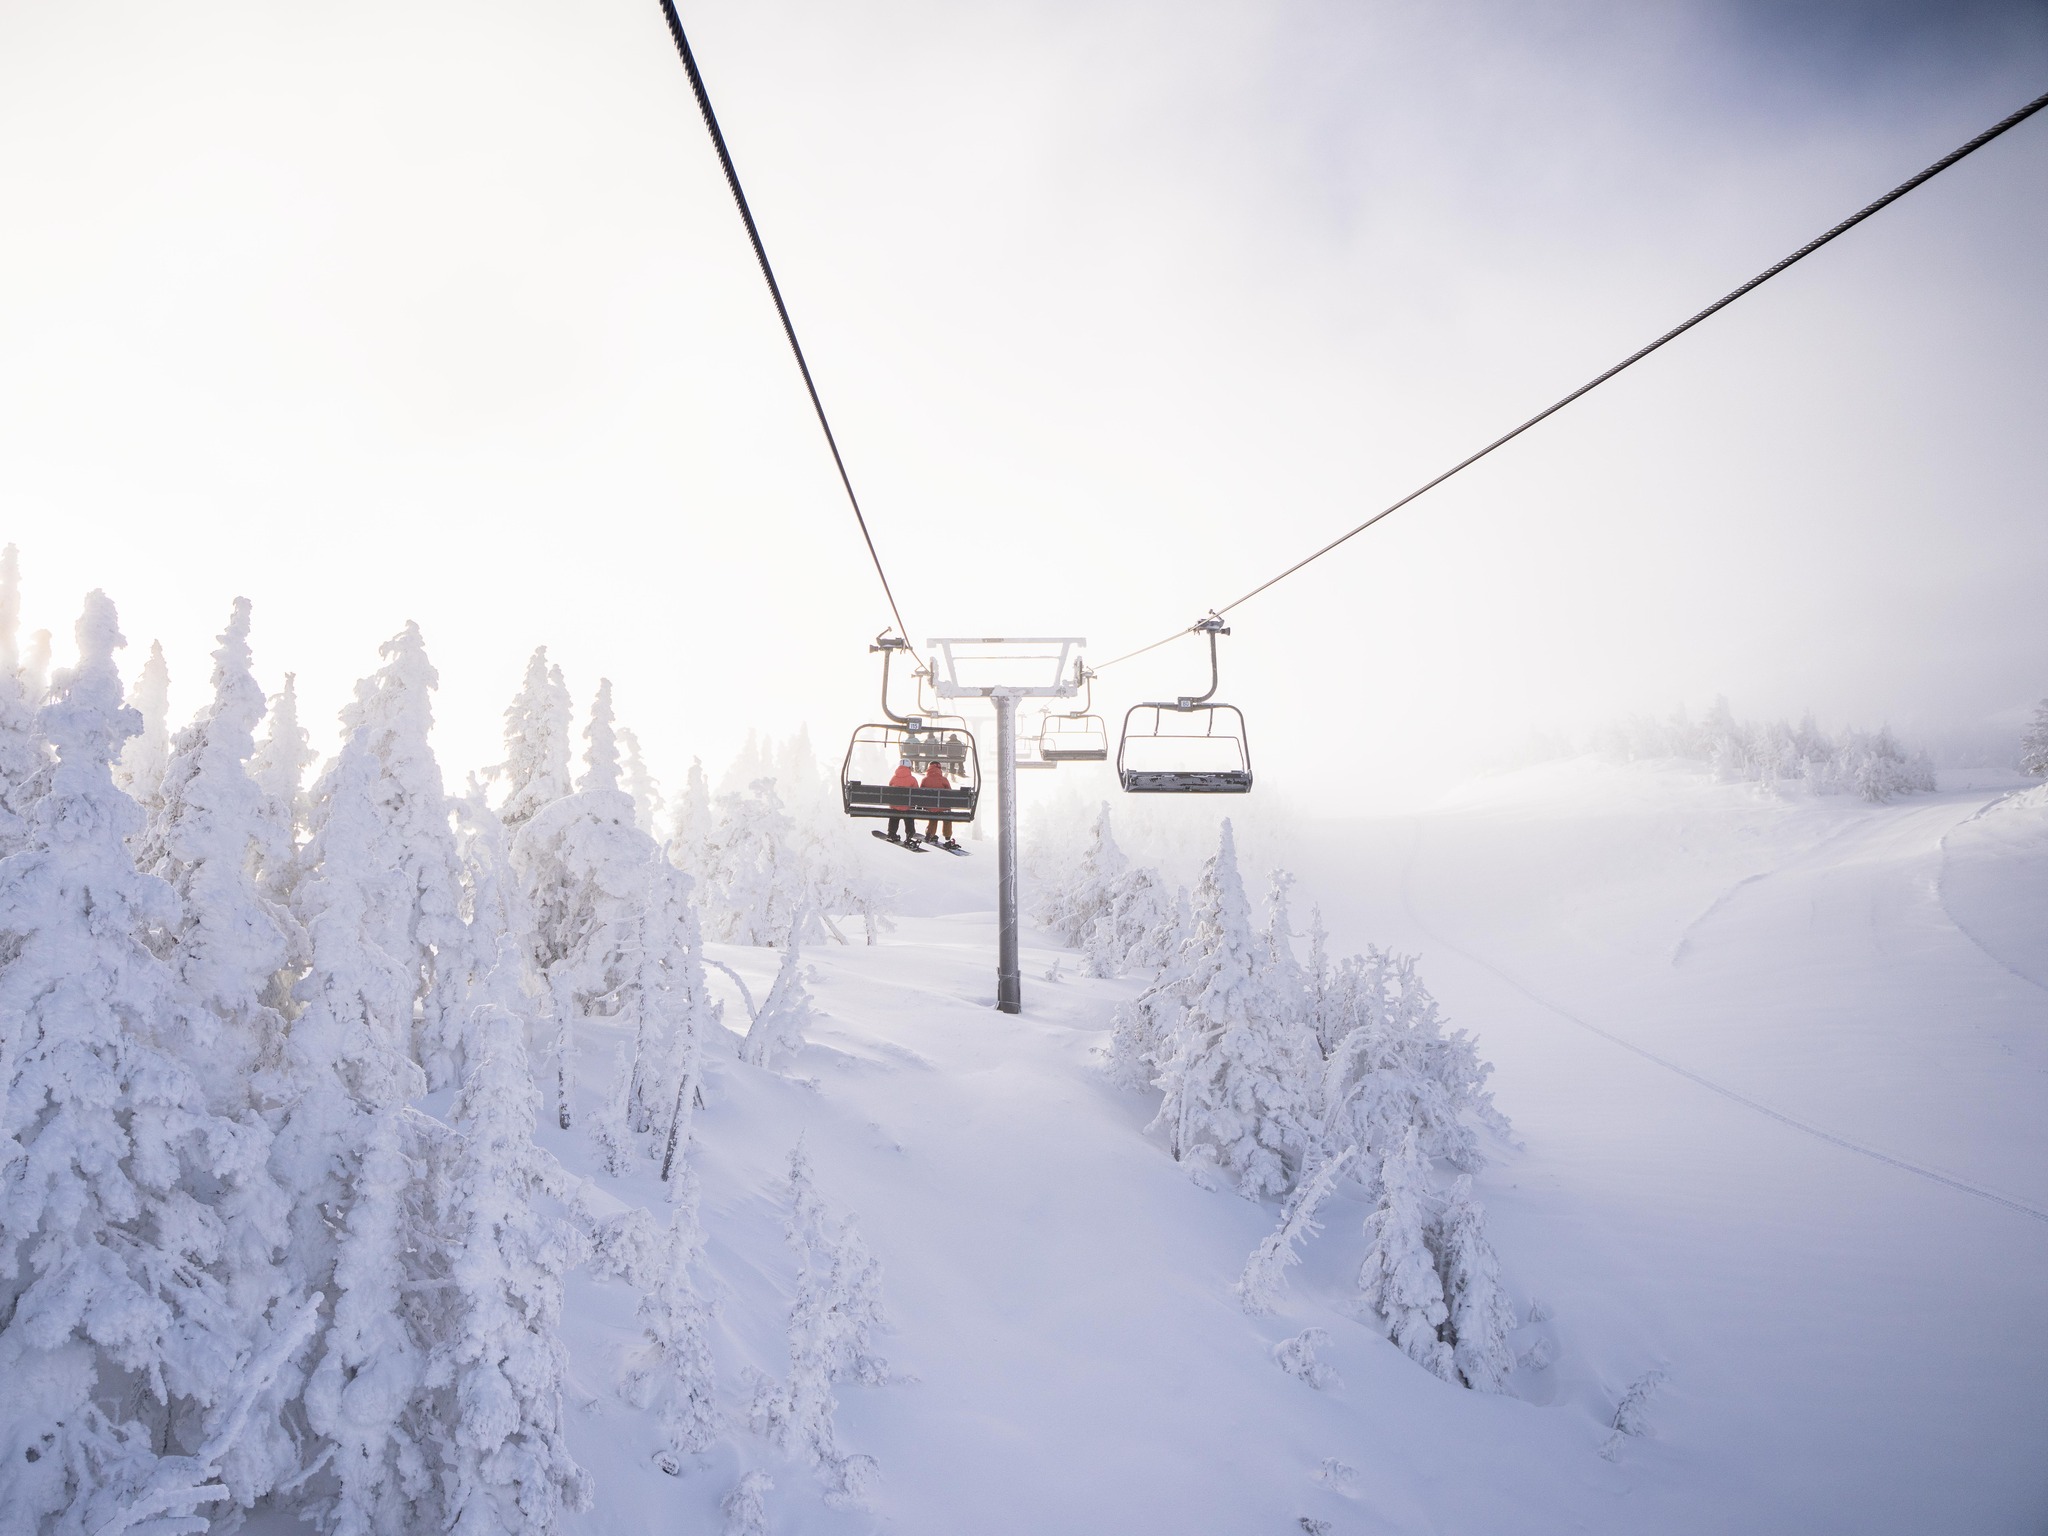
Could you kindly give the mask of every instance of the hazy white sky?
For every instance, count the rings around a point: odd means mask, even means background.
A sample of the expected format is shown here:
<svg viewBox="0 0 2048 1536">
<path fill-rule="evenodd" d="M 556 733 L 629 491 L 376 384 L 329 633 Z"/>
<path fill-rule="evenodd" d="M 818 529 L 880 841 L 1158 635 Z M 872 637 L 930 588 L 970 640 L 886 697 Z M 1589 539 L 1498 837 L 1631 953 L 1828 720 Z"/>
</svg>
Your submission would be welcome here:
<svg viewBox="0 0 2048 1536">
<path fill-rule="evenodd" d="M 2048 87 L 2048 6 L 1142 0 L 698 0 L 682 10 L 914 633 L 1081 632 L 1104 657 L 1199 616 L 1453 461 Z M 137 650 L 165 641 L 180 715 L 198 704 L 212 636 L 237 593 L 252 597 L 264 681 L 296 669 L 310 718 L 323 727 L 389 632 L 415 617 L 442 671 L 442 750 L 452 772 L 487 759 L 528 649 L 546 642 L 583 700 L 602 672 L 669 780 L 694 751 L 722 760 L 749 724 L 838 735 L 872 711 L 868 640 L 887 618 L 653 0 L 0 1 L 0 533 L 22 546 L 31 621 L 66 634 L 84 589 L 106 587 Z M 1979 721 L 2047 694 L 2048 118 L 2036 119 L 1464 478 L 1234 616 L 1225 687 L 1252 714 L 1263 771 L 1280 787 L 1378 780 L 1401 762 L 1728 692 L 1742 711 L 1919 724 Z M 1181 687 L 1202 665 L 1192 641 L 1103 679 L 1103 706 Z"/>
</svg>

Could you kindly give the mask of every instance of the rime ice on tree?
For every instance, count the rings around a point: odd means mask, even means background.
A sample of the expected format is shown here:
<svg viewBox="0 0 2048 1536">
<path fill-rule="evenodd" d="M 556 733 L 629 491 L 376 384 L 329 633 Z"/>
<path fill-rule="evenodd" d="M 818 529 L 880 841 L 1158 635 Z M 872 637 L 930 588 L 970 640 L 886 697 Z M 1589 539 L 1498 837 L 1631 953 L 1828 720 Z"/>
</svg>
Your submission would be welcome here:
<svg viewBox="0 0 2048 1536">
<path fill-rule="evenodd" d="M 36 1517 L 72 1508 L 84 1519 L 97 1492 L 146 1468 L 152 1444 L 196 1451 L 210 1405 L 228 1400 L 244 1359 L 265 1340 L 267 1319 L 236 1311 L 238 1294 L 264 1301 L 277 1293 L 268 1270 L 269 1254 L 237 1239 L 236 1224 L 261 1217 L 269 1137 L 259 1121 L 222 1115 L 208 1106 L 200 1081 L 158 1041 L 191 1038 L 201 1012 L 147 938 L 178 923 L 178 901 L 166 883 L 133 868 L 127 843 L 143 831 L 143 812 L 113 784 L 113 760 L 141 718 L 123 704 L 113 653 L 123 643 L 111 602 L 92 592 L 77 627 L 80 662 L 39 716 L 57 757 L 47 791 L 29 814 L 30 848 L 0 861 L 0 930 L 8 957 L 0 967 L 0 1304 L 0 1374 L 10 1398 L 43 1427 L 42 1451 L 0 1462 L 0 1506 Z M 236 1497 L 255 1498 L 276 1478 L 276 1464 L 260 1453 L 246 1458 L 233 1478 Z"/>
<path fill-rule="evenodd" d="M 1174 1026 L 1158 1079 L 1165 1095 L 1155 1125 L 1165 1131 L 1172 1154 L 1200 1174 L 1211 1169 L 1240 1192 L 1254 1199 L 1288 1190 L 1313 1140 L 1301 1091 L 1308 1077 L 1302 1031 L 1276 1004 L 1264 980 L 1236 860 L 1230 822 L 1224 821 L 1219 852 L 1209 861 L 1196 900 L 1195 958 L 1182 990 L 1186 1002 Z"/>
</svg>

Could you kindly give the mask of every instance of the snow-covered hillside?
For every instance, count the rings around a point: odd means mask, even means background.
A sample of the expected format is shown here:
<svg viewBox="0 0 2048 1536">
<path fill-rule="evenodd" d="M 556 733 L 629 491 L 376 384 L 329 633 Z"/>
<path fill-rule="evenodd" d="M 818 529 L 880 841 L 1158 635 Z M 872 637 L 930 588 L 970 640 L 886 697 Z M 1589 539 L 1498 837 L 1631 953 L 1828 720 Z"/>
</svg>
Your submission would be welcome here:
<svg viewBox="0 0 2048 1536">
<path fill-rule="evenodd" d="M 2047 1512 L 2048 1196 L 2048 799 L 1985 780 L 1877 803 L 1796 783 L 1723 782 L 1698 764 L 1566 760 L 1469 785 L 1424 813 L 1300 827 L 1260 817 L 1256 862 L 1292 867 L 1250 898 L 1226 821 L 1191 892 L 1118 851 L 1112 814 L 1040 837 L 1022 1015 L 994 1010 L 993 861 L 889 849 L 844 824 L 804 739 L 753 746 L 716 789 L 695 765 L 668 812 L 600 682 L 573 772 L 568 688 L 540 652 L 506 715 L 507 760 L 450 797 L 428 742 L 435 674 L 409 625 L 343 713 L 344 747 L 313 776 L 290 685 L 264 708 L 241 603 L 221 636 L 208 706 L 173 732 L 154 660 L 122 694 L 114 607 L 94 593 L 78 626 L 79 665 L 52 678 L 13 657 L 11 552 L 0 586 L 0 1500 L 0 1533 L 340 1532 L 1068 1532 L 2033 1531 Z"/>
<path fill-rule="evenodd" d="M 1274 1210 L 1194 1186 L 1143 1129 L 1157 1099 L 1109 1084 L 1100 1066 L 1114 1007 L 1137 983 L 1091 980 L 1041 933 L 1026 953 L 1026 1013 L 995 1014 L 986 867 L 927 859 L 903 874 L 910 914 L 879 946 L 813 950 L 819 1022 L 783 1077 L 721 1061 L 699 1122 L 723 1354 L 777 1371 L 793 1268 L 782 1230 L 786 1157 L 802 1134 L 828 1201 L 855 1212 L 885 1270 L 890 1384 L 841 1390 L 843 1441 L 880 1464 L 870 1515 L 829 1510 L 814 1476 L 739 1434 L 680 1484 L 652 1469 L 650 1430 L 609 1391 L 609 1361 L 633 1336 L 623 1287 L 572 1287 L 578 1381 L 589 1405 L 570 1430 L 601 1491 L 587 1530 L 663 1531 L 685 1510 L 708 1522 L 743 1466 L 770 1467 L 775 1530 L 994 1531 L 1350 1531 L 2032 1531 L 2048 1509 L 2039 1367 L 2048 1356 L 2048 992 L 2014 972 L 2048 963 L 2038 886 L 2048 865 L 2048 806 L 1981 788 L 1873 807 L 1843 798 L 1773 800 L 1698 773 L 1580 761 L 1527 771 L 1464 792 L 1423 817 L 1322 827 L 1300 844 L 1301 894 L 1319 897 L 1339 941 L 1389 940 L 1413 949 L 1457 1022 L 1478 1028 L 1520 1146 L 1491 1145 L 1479 1192 L 1523 1323 L 1513 1399 L 1463 1391 L 1433 1379 L 1358 1319 L 1353 1305 L 1365 1207 L 1339 1191 L 1274 1317 L 1248 1318 L 1229 1289 Z M 1275 1366 L 1273 1346 L 1307 1328 L 1323 1328 L 1338 1381 L 1318 1391 Z M 775 962 L 767 952 L 714 946 L 762 994 Z M 1617 1407 L 1648 1376 L 1642 1436 L 1614 1440 Z M 2017 913 L 2003 957 L 1978 947 L 1988 911 Z M 618 1191 L 660 1209 L 658 1186 L 645 1178 Z"/>
</svg>

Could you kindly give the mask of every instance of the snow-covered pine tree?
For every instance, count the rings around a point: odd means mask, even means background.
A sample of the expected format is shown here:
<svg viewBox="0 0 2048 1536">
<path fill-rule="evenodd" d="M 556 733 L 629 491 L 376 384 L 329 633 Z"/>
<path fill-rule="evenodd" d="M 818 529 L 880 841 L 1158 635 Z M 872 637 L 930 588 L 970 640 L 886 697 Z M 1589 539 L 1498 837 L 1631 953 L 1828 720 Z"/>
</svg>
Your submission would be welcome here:
<svg viewBox="0 0 2048 1536">
<path fill-rule="evenodd" d="M 571 792 L 570 755 L 571 700 L 559 669 L 549 665 L 545 646 L 536 649 L 529 660 L 521 689 L 504 713 L 505 760 L 493 773 L 505 786 L 499 814 L 509 829 L 521 827 L 543 807 Z"/>
<path fill-rule="evenodd" d="M 589 1118 L 588 1130 L 600 1168 L 615 1178 L 629 1168 L 634 1141 L 630 1109 L 633 1093 L 634 1063 L 632 1049 L 626 1041 L 619 1041 L 614 1048 L 612 1071 L 604 1101 Z"/>
<path fill-rule="evenodd" d="M 363 736 L 378 765 L 384 839 L 402 890 L 398 905 L 388 910 L 380 945 L 413 977 L 411 1049 L 433 1088 L 459 1080 L 467 944 L 461 921 L 461 871 L 442 774 L 429 745 L 433 692 L 439 684 L 417 625 L 410 622 L 379 650 L 386 665 L 357 685 L 354 701 L 340 714 L 345 737 Z"/>
<path fill-rule="evenodd" d="M 1068 947 L 1082 947 L 1098 920 L 1110 912 L 1117 883 L 1129 866 L 1128 858 L 1114 840 L 1109 804 L 1102 802 L 1081 853 L 1064 880 L 1051 884 L 1033 914 Z"/>
<path fill-rule="evenodd" d="M 532 922 L 512 859 L 510 834 L 489 804 L 485 784 L 472 772 L 463 796 L 453 802 L 463 886 L 462 914 L 468 943 L 465 996 L 469 1022 L 474 1023 L 479 1008 L 492 1003 L 529 1017 L 529 1002 L 542 994 L 539 979 L 532 974 L 526 945 Z"/>
<path fill-rule="evenodd" d="M 883 1379 L 887 1368 L 869 1349 L 869 1332 L 880 1323 L 879 1272 L 848 1223 L 834 1239 L 825 1207 L 812 1182 L 807 1154 L 800 1140 L 790 1161 L 791 1216 L 786 1230 L 800 1267 L 789 1319 L 790 1374 L 785 1384 L 759 1379 L 750 1409 L 752 1426 L 784 1450 L 799 1455 L 829 1478 L 828 1504 L 857 1504 L 876 1467 L 872 1458 L 840 1451 L 835 1424 L 837 1403 L 830 1386 L 848 1375 L 867 1381 Z"/>
<path fill-rule="evenodd" d="M 41 701 L 41 683 L 32 683 L 22 668 L 18 648 L 20 604 L 19 562 L 16 547 L 10 544 L 0 551 L 0 858 L 29 846 L 28 811 L 47 786 L 51 762 L 49 748 L 36 726 L 36 710 Z"/>
<path fill-rule="evenodd" d="M 314 1517 L 335 1536 L 368 1536 L 433 1527 L 438 1514 L 431 1423 L 421 1412 L 425 1361 L 407 1281 L 419 1279 L 414 1209 L 418 1182 L 403 1105 L 395 1103 L 362 1110 L 366 1129 L 354 1165 L 334 1254 L 332 1313 L 303 1396 L 308 1421 L 331 1453 L 332 1494 L 312 1500 Z"/>
<path fill-rule="evenodd" d="M 1121 976 L 1133 966 L 1145 964 L 1150 937 L 1167 911 L 1163 883 L 1155 870 L 1131 864 L 1110 882 L 1105 904 L 1081 940 L 1087 974 L 1105 978 Z"/>
<path fill-rule="evenodd" d="M 667 849 L 668 858 L 694 879 L 701 879 L 707 865 L 708 846 L 715 825 L 708 782 L 701 759 L 693 756 L 682 795 L 674 802 Z"/>
<path fill-rule="evenodd" d="M 1455 1379 L 1453 1350 L 1439 1335 L 1448 1314 L 1436 1261 L 1427 1243 L 1431 1197 L 1426 1166 L 1415 1130 L 1411 1126 L 1382 1163 L 1377 1204 L 1364 1225 L 1369 1247 L 1359 1273 L 1359 1306 L 1379 1323 L 1383 1332 L 1413 1359 L 1447 1382 Z"/>
<path fill-rule="evenodd" d="M 765 1496 L 773 1490 L 774 1484 L 767 1474 L 758 1470 L 749 1470 L 724 1499 L 720 1507 L 724 1517 L 722 1536 L 768 1536 L 765 1503 Z"/>
<path fill-rule="evenodd" d="M 1271 1314 L 1284 1288 L 1287 1269 L 1301 1262 L 1296 1249 L 1322 1230 L 1318 1217 L 1320 1208 L 1356 1155 L 1356 1148 L 1347 1148 L 1337 1154 L 1320 1158 L 1298 1183 L 1285 1204 L 1278 1227 L 1254 1250 L 1233 1289 L 1245 1311 L 1254 1316 Z"/>
<path fill-rule="evenodd" d="M 701 1259 L 704 1241 L 698 1217 L 698 1194 L 694 1171 L 686 1158 L 678 1165 L 670 1227 L 653 1285 L 642 1295 L 637 1314 L 644 1331 L 643 1347 L 629 1365 L 621 1384 L 626 1399 L 642 1409 L 656 1405 L 665 1445 L 657 1460 L 665 1472 L 679 1476 L 688 1458 L 706 1449 L 718 1436 L 710 1337 L 713 1311 L 692 1281 L 691 1272 Z"/>
<path fill-rule="evenodd" d="M 1154 983 L 1138 996 L 1117 1007 L 1106 1065 L 1112 1079 L 1130 1088 L 1153 1087 L 1184 1007 L 1196 954 L 1190 947 L 1195 928 L 1189 892 L 1180 886 L 1173 906 L 1148 934 L 1141 951 L 1143 961 L 1159 968 Z"/>
<path fill-rule="evenodd" d="M 264 697 L 250 670 L 250 603 L 238 598 L 213 658 L 212 698 L 195 719 L 178 732 L 160 782 L 159 809 L 141 841 L 137 863 L 171 885 L 180 900 L 179 918 L 167 931 L 171 959 L 188 989 L 213 1021 L 191 1044 L 187 1060 L 208 1086 L 209 1100 L 222 1113 L 239 1115 L 251 1110 L 258 1069 L 278 1066 L 284 1020 L 272 1003 L 280 996 L 279 977 L 304 947 L 294 918 L 259 885 L 256 870 L 282 868 L 293 859 L 288 834 L 269 813 L 271 802 L 246 768 L 255 751 L 253 732 L 264 713 Z"/>
<path fill-rule="evenodd" d="M 2048 776 L 2048 698 L 2044 698 L 2036 707 L 2032 721 L 2022 738 L 2019 765 L 2021 771 L 2032 776 Z"/>
<path fill-rule="evenodd" d="M 794 828 L 771 778 L 754 779 L 743 793 L 725 792 L 715 800 L 716 824 L 701 853 L 698 894 L 706 935 L 712 941 L 764 946 L 774 945 L 785 935 L 804 904 L 808 880 L 794 838 Z"/>
<path fill-rule="evenodd" d="M 138 711 L 143 727 L 127 741 L 115 770 L 115 782 L 152 817 L 156 811 L 161 780 L 168 762 L 170 741 L 169 720 L 169 674 L 161 644 L 153 640 L 147 660 L 139 670 L 128 698 L 128 706 Z"/>
<path fill-rule="evenodd" d="M 49 630 L 38 630 L 31 634 L 30 641 L 22 660 L 20 675 L 31 704 L 39 706 L 49 691 L 52 650 L 52 636 Z"/>
<path fill-rule="evenodd" d="M 135 870 L 127 845 L 143 831 L 143 812 L 113 784 L 112 768 L 123 742 L 141 728 L 138 712 L 124 706 L 113 653 L 123 642 L 112 603 L 93 591 L 76 628 L 80 662 L 40 712 L 39 727 L 56 751 L 48 791 L 29 812 L 30 848 L 0 861 L 0 1265 L 0 1374 L 26 1444 L 0 1460 L 0 1509 L 15 1530 L 81 1510 L 86 1493 L 115 1461 L 134 1472 L 138 1456 L 196 1451 L 208 1439 L 210 1408 L 227 1404 L 244 1362 L 265 1342 L 272 1319 L 237 1313 L 236 1294 L 275 1295 L 268 1275 L 230 1273 L 232 1265 L 267 1266 L 268 1257 L 233 1241 L 228 1211 L 261 1205 L 269 1138 L 260 1122 L 221 1115 L 207 1105 L 202 1084 L 161 1042 L 190 1039 L 199 1009 L 147 939 L 177 922 L 177 900 L 165 883 Z M 245 1458 L 229 1486 L 244 1504 L 268 1489 L 277 1469 L 258 1454 Z"/>
<path fill-rule="evenodd" d="M 295 674 L 286 673 L 283 689 L 269 700 L 266 733 L 256 747 L 248 772 L 264 796 L 262 813 L 271 830 L 258 850 L 256 877 L 262 891 L 273 902 L 288 905 L 300 875 L 299 844 L 308 829 L 309 806 L 304 777 L 317 758 L 298 716 Z"/>
<path fill-rule="evenodd" d="M 1171 1152 L 1200 1179 L 1215 1175 L 1250 1199 L 1285 1193 L 1315 1144 L 1310 1104 L 1314 1048 L 1300 1022 L 1268 989 L 1237 865 L 1231 823 L 1224 820 L 1218 853 L 1208 861 L 1195 901 L 1195 930 L 1184 1006 L 1162 1053 L 1159 1082 L 1165 1097 L 1153 1125 L 1165 1131 Z"/>
<path fill-rule="evenodd" d="M 531 1139 L 539 1097 L 526 1058 L 523 1017 L 500 1004 L 486 1004 L 472 1023 L 471 1068 L 449 1116 L 456 1134 L 439 1200 L 440 1250 L 446 1260 L 445 1317 L 425 1363 L 423 1382 L 434 1396 L 441 1507 L 433 1528 L 461 1536 L 543 1536 L 556 1530 L 561 1511 L 588 1509 L 593 1485 L 566 1445 L 563 1400 L 567 1353 L 560 1337 L 563 1276 L 579 1257 L 581 1242 L 569 1223 L 545 1211 L 545 1197 L 561 1193 L 559 1177 Z"/>
<path fill-rule="evenodd" d="M 625 727 L 618 727 L 617 736 L 621 757 L 621 771 L 623 787 L 633 800 L 636 812 L 636 823 L 642 831 L 651 837 L 657 836 L 664 802 L 659 786 L 646 764 L 637 734 Z"/>
<path fill-rule="evenodd" d="M 418 1527 L 433 1520 L 431 1468 L 418 1438 L 423 1353 L 406 1302 L 422 1242 L 411 1213 L 424 1203 L 407 1102 L 426 1089 L 423 1073 L 407 1052 L 417 974 L 409 962 L 407 920 L 413 888 L 398 857 L 384 766 L 365 727 L 349 736 L 316 789 L 306 867 L 294 899 L 309 940 L 310 967 L 295 989 L 300 1011 L 286 1038 L 286 1098 L 273 1161 L 292 1200 L 292 1262 L 300 1292 L 324 1291 L 332 1304 L 302 1397 L 306 1427 L 333 1469 L 332 1479 L 313 1485 L 308 1510 L 329 1531 L 359 1536 Z"/>
<path fill-rule="evenodd" d="M 618 989 L 626 982 L 655 859 L 655 843 L 637 827 L 632 799 L 617 787 L 618 765 L 610 708 L 610 686 L 601 684 L 586 734 L 588 768 L 578 790 L 539 809 L 512 838 L 512 860 L 532 919 L 531 958 L 545 986 L 555 1027 L 552 1070 L 558 1123 L 567 1130 L 572 1118 L 568 1086 L 581 1021 L 592 1012 L 608 1015 L 616 1010 Z"/>
<path fill-rule="evenodd" d="M 627 975 L 619 989 L 619 1013 L 634 1029 L 634 1066 L 629 1114 L 635 1132 L 652 1135 L 664 1179 L 671 1179 L 680 1150 L 687 1145 L 689 1126 L 702 1076 L 702 1056 L 707 1029 L 720 1019 L 718 1007 L 711 999 L 706 979 L 696 911 L 690 899 L 690 879 L 655 851 L 649 858 L 647 894 L 640 908 L 638 934 Z"/>
<path fill-rule="evenodd" d="M 811 998 L 802 976 L 801 937 L 804 917 L 800 914 L 791 923 L 778 972 L 763 1003 L 752 1022 L 740 1050 L 741 1060 L 758 1067 L 771 1067 L 777 1058 L 791 1055 L 805 1044 L 805 1031 L 813 1017 Z"/>
<path fill-rule="evenodd" d="M 1468 1172 L 1483 1166 L 1484 1158 L 1470 1120 L 1506 1135 L 1508 1127 L 1484 1086 L 1493 1068 L 1478 1057 L 1476 1044 L 1464 1030 L 1445 1030 L 1436 1001 L 1416 975 L 1414 959 L 1371 947 L 1363 956 L 1349 957 L 1330 974 L 1314 1029 L 1319 1039 L 1334 1040 L 1323 1063 L 1316 1101 L 1320 1137 L 1326 1145 L 1359 1145 L 1365 1170 L 1376 1169 L 1411 1125 L 1418 1131 L 1424 1156 L 1443 1159 Z"/>
<path fill-rule="evenodd" d="M 1516 1314 L 1501 1285 L 1498 1260 L 1485 1235 L 1483 1208 L 1473 1199 L 1470 1175 L 1459 1175 L 1429 1234 L 1437 1259 L 1448 1313 L 1447 1330 L 1458 1373 L 1470 1389 L 1505 1394 L 1516 1361 L 1507 1337 L 1516 1325 Z"/>
</svg>

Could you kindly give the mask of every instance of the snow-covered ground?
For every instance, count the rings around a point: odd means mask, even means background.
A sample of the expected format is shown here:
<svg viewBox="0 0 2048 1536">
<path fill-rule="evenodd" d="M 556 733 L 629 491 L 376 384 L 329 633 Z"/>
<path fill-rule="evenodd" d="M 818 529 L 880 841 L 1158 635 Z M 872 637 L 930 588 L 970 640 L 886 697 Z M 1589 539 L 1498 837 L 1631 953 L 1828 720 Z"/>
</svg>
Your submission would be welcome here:
<svg viewBox="0 0 2048 1536">
<path fill-rule="evenodd" d="M 1682 768 L 1571 761 L 1484 781 L 1422 815 L 1317 825 L 1295 840 L 1298 912 L 1319 901 L 1340 951 L 1373 942 L 1413 950 L 1453 1022 L 1476 1031 L 1519 1144 L 1493 1143 L 1477 1188 L 1524 1324 L 1512 1399 L 1444 1385 L 1352 1315 L 1363 1208 L 1335 1197 L 1276 1317 L 1248 1318 L 1229 1289 L 1274 1211 L 1190 1182 L 1144 1129 L 1156 1097 L 1114 1088 L 1099 1068 L 1113 1009 L 1138 983 L 1089 980 L 1040 934 L 1025 948 L 1026 1012 L 993 1011 L 992 858 L 915 860 L 878 846 L 909 913 L 879 945 L 810 950 L 820 1023 L 780 1073 L 717 1058 L 696 1128 L 724 1392 L 751 1366 L 779 1373 L 795 1262 L 784 1237 L 787 1157 L 801 1135 L 833 1211 L 854 1213 L 884 1268 L 890 1384 L 839 1387 L 841 1444 L 880 1463 L 868 1510 L 828 1508 L 816 1476 L 740 1425 L 680 1478 L 656 1470 L 652 1421 L 617 1398 L 617 1362 L 638 1337 L 630 1289 L 580 1274 L 569 1283 L 573 1450 L 596 1477 L 597 1505 L 571 1528 L 606 1534 L 718 1529 L 718 1504 L 746 1467 L 770 1473 L 769 1528 L 779 1532 L 1053 1532 L 2040 1531 L 2048 1507 L 2048 803 L 1988 781 L 1874 807 L 1838 797 L 1777 799 Z M 1339 1382 L 1319 1392 L 1275 1366 L 1271 1346 L 1309 1326 L 1326 1329 Z M 1666 1374 L 1645 1407 L 1650 1432 L 1602 1456 L 1620 1396 L 1651 1370 Z M 774 971 L 772 950 L 711 945 L 760 999 Z M 612 1044 L 595 1024 L 583 1055 L 585 1102 L 601 1098 Z M 622 1199 L 662 1209 L 652 1175 L 599 1181 Z M 587 1169 L 588 1142 L 547 1128 L 543 1143 Z"/>
</svg>

